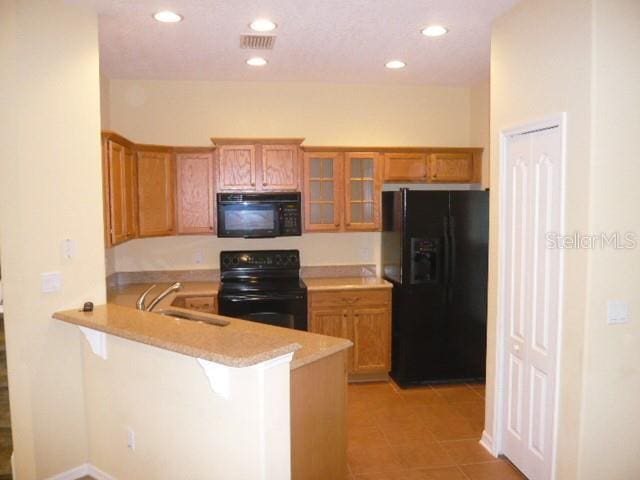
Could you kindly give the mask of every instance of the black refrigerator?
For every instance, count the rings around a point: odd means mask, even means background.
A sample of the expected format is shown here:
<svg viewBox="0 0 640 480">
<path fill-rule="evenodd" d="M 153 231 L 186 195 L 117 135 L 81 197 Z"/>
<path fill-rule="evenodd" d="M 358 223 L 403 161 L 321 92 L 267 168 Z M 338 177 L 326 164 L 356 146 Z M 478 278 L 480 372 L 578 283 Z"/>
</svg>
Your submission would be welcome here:
<svg viewBox="0 0 640 480">
<path fill-rule="evenodd" d="M 485 377 L 487 286 L 488 266 L 489 194 L 485 191 L 417 191 L 403 189 L 393 192 L 382 192 L 383 226 L 381 251 L 383 276 L 393 284 L 392 297 L 392 377 L 402 387 L 422 384 L 480 380 Z"/>
</svg>

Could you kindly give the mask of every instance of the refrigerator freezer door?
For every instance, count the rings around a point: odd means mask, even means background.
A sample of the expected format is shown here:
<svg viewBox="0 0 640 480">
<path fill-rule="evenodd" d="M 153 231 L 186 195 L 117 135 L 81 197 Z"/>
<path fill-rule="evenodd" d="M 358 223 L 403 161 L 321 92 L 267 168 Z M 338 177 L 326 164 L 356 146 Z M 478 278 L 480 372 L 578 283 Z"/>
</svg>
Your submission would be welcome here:
<svg viewBox="0 0 640 480">
<path fill-rule="evenodd" d="M 408 253 L 403 257 L 403 267 L 402 284 L 410 284 L 412 275 L 412 263 L 417 259 L 410 256 L 412 239 L 425 244 L 430 242 L 432 253 L 437 262 L 443 265 L 447 262 L 445 247 L 447 240 L 444 224 L 448 215 L 449 205 L 449 192 L 443 191 L 416 191 L 404 190 L 406 197 L 405 202 L 403 240 L 403 251 Z M 434 283 L 434 287 L 440 288 L 444 286 L 444 275 L 439 275 L 439 281 Z"/>
<path fill-rule="evenodd" d="M 392 192 L 382 192 L 382 222 L 381 245 L 381 261 L 382 273 L 385 279 L 396 282 L 401 282 L 402 272 L 403 246 L 404 202 L 404 196 L 403 191 L 398 191 Z"/>
</svg>

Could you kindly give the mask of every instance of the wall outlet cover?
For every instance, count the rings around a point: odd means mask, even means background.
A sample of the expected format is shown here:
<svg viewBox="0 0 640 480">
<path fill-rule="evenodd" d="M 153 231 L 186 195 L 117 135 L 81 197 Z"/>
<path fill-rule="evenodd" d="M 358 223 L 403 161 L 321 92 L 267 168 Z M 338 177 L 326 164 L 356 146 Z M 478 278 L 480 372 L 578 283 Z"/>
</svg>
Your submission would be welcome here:
<svg viewBox="0 0 640 480">
<path fill-rule="evenodd" d="M 607 303 L 607 320 L 608 324 L 621 324 L 628 323 L 629 319 L 629 308 L 628 303 L 624 301 L 614 300 L 609 300 Z"/>
<path fill-rule="evenodd" d="M 60 291 L 62 288 L 62 276 L 60 272 L 47 272 L 41 274 L 41 289 L 42 293 L 52 293 Z"/>
</svg>

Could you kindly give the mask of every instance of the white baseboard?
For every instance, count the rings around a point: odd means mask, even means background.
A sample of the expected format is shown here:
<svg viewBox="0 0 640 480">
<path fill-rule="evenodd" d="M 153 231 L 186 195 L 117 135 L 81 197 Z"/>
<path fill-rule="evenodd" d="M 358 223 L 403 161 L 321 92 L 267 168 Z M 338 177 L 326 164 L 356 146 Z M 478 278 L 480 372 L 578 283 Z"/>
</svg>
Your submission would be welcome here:
<svg viewBox="0 0 640 480">
<path fill-rule="evenodd" d="M 46 480 L 76 480 L 84 476 L 89 475 L 97 480 L 117 480 L 113 477 L 90 464 L 87 463 L 48 478 Z"/>
<path fill-rule="evenodd" d="M 479 442 L 481 446 L 483 446 L 489 453 L 495 457 L 497 457 L 499 453 L 494 450 L 493 437 L 485 430 L 484 430 L 482 434 L 482 436 Z"/>
</svg>

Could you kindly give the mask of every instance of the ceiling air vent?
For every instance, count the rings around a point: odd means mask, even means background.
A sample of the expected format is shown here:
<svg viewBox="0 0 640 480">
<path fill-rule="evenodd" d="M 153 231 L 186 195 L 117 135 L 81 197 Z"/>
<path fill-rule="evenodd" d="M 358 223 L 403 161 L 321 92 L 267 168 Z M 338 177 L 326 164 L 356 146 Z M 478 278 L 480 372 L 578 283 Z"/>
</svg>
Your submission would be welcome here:
<svg viewBox="0 0 640 480">
<path fill-rule="evenodd" d="M 241 48 L 245 49 L 268 50 L 273 49 L 275 43 L 276 37 L 272 35 L 241 35 L 240 40 L 240 44 Z"/>
</svg>

